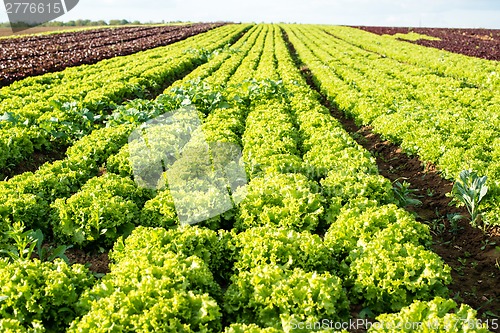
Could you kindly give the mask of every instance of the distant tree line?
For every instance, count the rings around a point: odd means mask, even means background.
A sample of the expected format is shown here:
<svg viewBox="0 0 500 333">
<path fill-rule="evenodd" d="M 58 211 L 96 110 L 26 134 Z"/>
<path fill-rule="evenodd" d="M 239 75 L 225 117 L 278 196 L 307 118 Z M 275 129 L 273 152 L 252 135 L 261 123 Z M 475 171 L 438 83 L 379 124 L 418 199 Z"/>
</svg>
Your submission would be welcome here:
<svg viewBox="0 0 500 333">
<path fill-rule="evenodd" d="M 77 20 L 73 20 L 65 22 L 59 21 L 53 21 L 42 24 L 35 26 L 50 27 L 58 27 L 73 26 L 77 27 L 84 26 L 105 26 L 128 25 L 132 25 L 153 24 L 155 23 L 160 24 L 164 24 L 164 21 L 160 22 L 153 22 L 143 23 L 137 20 L 133 21 L 129 21 L 124 19 L 115 19 L 107 21 L 103 20 L 94 21 L 86 19 L 81 19 Z M 8 22 L 1 23 L 0 21 L 0 27 L 4 27 L 10 28 L 12 25 Z M 32 26 L 32 25 L 21 23 L 15 25 L 17 26 Z"/>
</svg>

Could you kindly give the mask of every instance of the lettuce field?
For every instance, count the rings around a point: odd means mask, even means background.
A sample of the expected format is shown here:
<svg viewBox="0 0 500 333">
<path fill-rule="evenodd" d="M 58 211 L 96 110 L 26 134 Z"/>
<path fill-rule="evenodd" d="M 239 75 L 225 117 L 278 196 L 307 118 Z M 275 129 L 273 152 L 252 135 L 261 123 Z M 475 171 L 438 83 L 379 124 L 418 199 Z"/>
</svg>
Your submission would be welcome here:
<svg viewBox="0 0 500 333">
<path fill-rule="evenodd" d="M 219 23 L 119 30 L 74 32 L 0 40 L 0 83 L 0 205 L 0 332 L 408 332 L 500 332 L 500 64 L 497 60 L 446 51 L 416 41 L 448 41 L 454 38 L 423 30 L 388 35 L 370 33 L 376 29 L 326 25 Z M 498 32 L 475 31 L 490 49 L 499 49 Z M 60 52 L 60 43 L 75 48 L 76 52 Z"/>
</svg>

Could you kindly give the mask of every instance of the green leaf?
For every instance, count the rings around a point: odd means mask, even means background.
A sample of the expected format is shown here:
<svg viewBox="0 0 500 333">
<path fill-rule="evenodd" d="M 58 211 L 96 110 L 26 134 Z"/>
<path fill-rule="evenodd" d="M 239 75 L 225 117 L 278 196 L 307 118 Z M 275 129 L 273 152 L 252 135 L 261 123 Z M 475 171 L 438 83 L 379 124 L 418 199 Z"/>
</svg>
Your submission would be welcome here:
<svg viewBox="0 0 500 333">
<path fill-rule="evenodd" d="M 49 103 L 49 105 L 55 109 L 62 109 L 63 105 L 63 103 L 57 100 L 51 100 Z"/>
<path fill-rule="evenodd" d="M 368 318 L 373 318 L 374 316 L 374 314 L 369 307 L 364 307 L 359 313 L 359 318 L 363 319 Z"/>
<path fill-rule="evenodd" d="M 8 122 L 17 123 L 17 119 L 13 114 L 9 112 L 5 112 L 1 117 L 0 115 L 0 121 L 4 121 Z"/>
<path fill-rule="evenodd" d="M 60 245 L 55 249 L 47 259 L 48 261 L 52 261 L 56 258 L 60 258 L 64 260 L 67 264 L 69 264 L 69 260 L 65 254 L 66 250 L 72 248 L 72 245 L 67 246 L 65 245 Z"/>
<path fill-rule="evenodd" d="M 498 318 L 500 318 L 500 316 L 496 314 L 491 311 L 487 310 L 489 311 L 485 311 L 485 314 L 491 317 Z"/>
<path fill-rule="evenodd" d="M 35 230 L 37 231 L 31 231 L 29 235 L 35 240 L 37 249 L 37 252 L 40 258 L 40 260 L 43 260 L 42 249 L 43 242 L 44 238 L 44 236 L 41 230 L 39 229 Z"/>
</svg>

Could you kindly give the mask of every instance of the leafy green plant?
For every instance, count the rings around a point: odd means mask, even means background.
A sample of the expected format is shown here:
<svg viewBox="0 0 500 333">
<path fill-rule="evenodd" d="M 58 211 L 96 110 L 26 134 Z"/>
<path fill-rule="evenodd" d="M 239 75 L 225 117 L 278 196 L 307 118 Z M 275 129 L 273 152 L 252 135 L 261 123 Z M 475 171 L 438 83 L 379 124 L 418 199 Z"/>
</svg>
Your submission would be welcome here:
<svg viewBox="0 0 500 333">
<path fill-rule="evenodd" d="M 255 100 L 259 103 L 264 100 L 273 99 L 283 99 L 287 97 L 287 91 L 284 87 L 282 79 L 277 81 L 267 78 L 263 80 L 249 79 L 244 80 L 235 87 L 238 94 L 232 98 L 238 104 L 245 107 L 251 105 Z"/>
<path fill-rule="evenodd" d="M 350 274 L 348 286 L 352 286 L 351 293 L 353 297 L 360 300 L 374 312 L 381 313 L 388 311 L 397 311 L 417 300 L 429 300 L 436 296 L 445 296 L 448 292 L 447 285 L 451 282 L 450 267 L 444 263 L 438 255 L 422 247 L 409 243 L 402 243 L 380 238 L 372 240 L 365 249 L 354 251 L 350 254 L 353 260 L 350 266 Z"/>
<path fill-rule="evenodd" d="M 424 224 L 418 223 L 410 213 L 399 207 L 393 204 L 381 206 L 378 206 L 376 200 L 369 201 L 367 207 L 359 206 L 354 203 L 360 203 L 360 200 L 350 203 L 352 204 L 342 209 L 336 222 L 332 224 L 325 235 L 324 240 L 325 244 L 329 249 L 332 257 L 339 262 L 345 261 L 350 262 L 349 254 L 356 249 L 364 248 L 376 239 L 380 240 L 382 239 L 394 241 L 400 243 L 412 243 L 416 245 L 423 245 L 428 246 L 431 242 L 431 238 L 428 227 Z"/>
<path fill-rule="evenodd" d="M 481 242 L 482 245 L 480 249 L 483 251 L 489 246 L 495 246 L 496 244 L 496 242 L 495 241 L 491 241 L 491 240 L 486 239 Z"/>
<path fill-rule="evenodd" d="M 436 235 L 440 235 L 444 233 L 446 229 L 446 226 L 442 218 L 438 218 L 430 221 L 429 223 L 431 231 Z"/>
<path fill-rule="evenodd" d="M 456 235 L 459 231 L 463 230 L 463 227 L 459 225 L 459 221 L 464 217 L 461 214 L 457 213 L 449 213 L 448 215 L 447 213 L 447 218 L 450 223 L 450 232 Z"/>
<path fill-rule="evenodd" d="M 195 256 L 188 257 L 160 248 L 151 251 L 147 248 L 130 249 L 126 258 L 122 258 L 94 288 L 84 293 L 77 304 L 80 316 L 74 320 L 67 332 L 97 332 L 102 333 L 115 331 L 117 327 L 133 327 L 135 332 L 200 332 L 213 333 L 222 331 L 220 309 L 216 300 L 220 299 L 221 291 L 219 285 L 214 282 L 212 274 L 205 263 L 199 258 Z"/>
<path fill-rule="evenodd" d="M 410 205 L 417 206 L 423 203 L 418 199 L 417 199 L 415 194 L 419 190 L 410 188 L 411 184 L 404 180 L 401 182 L 397 180 L 393 182 L 393 189 L 395 197 L 397 201 L 401 207 L 405 207 Z"/>
<path fill-rule="evenodd" d="M 67 264 L 69 261 L 65 254 L 66 250 L 72 247 L 72 246 L 61 245 L 54 249 L 52 246 L 43 246 L 44 236 L 40 229 L 34 230 L 28 230 L 24 231 L 25 227 L 22 223 L 17 222 L 12 225 L 6 233 L 6 237 L 15 244 L 8 244 L 5 249 L 0 250 L 0 252 L 8 255 L 13 260 L 30 260 L 34 254 L 42 261 L 52 261 L 57 258 L 62 258 Z"/>
<path fill-rule="evenodd" d="M 24 231 L 25 227 L 21 222 L 17 222 L 10 226 L 9 225 L 9 230 L 5 233 L 8 239 L 15 244 L 8 244 L 5 249 L 1 249 L 0 253 L 6 254 L 13 260 L 25 260 L 30 259 L 36 246 L 36 240 L 33 236 L 32 230 Z"/>
<path fill-rule="evenodd" d="M 318 272 L 330 271 L 334 267 L 330 251 L 323 243 L 321 239 L 318 235 L 314 235 L 307 231 L 299 232 L 285 228 L 277 228 L 273 226 L 259 227 L 251 228 L 234 236 L 234 268 L 235 272 L 239 272 L 249 270 L 261 265 L 270 264 L 279 266 L 287 269 L 300 268 L 307 272 L 317 271 Z"/>
<path fill-rule="evenodd" d="M 153 198 L 145 203 L 140 214 L 140 225 L 148 227 L 158 227 L 171 228 L 179 225 L 179 221 L 175 207 L 173 198 L 169 190 L 167 189 L 161 191 Z"/>
<path fill-rule="evenodd" d="M 467 332 L 482 333 L 488 333 L 489 331 L 486 324 L 481 320 L 476 318 L 477 312 L 469 306 L 465 304 L 458 306 L 456 302 L 450 299 L 446 299 L 437 297 L 428 302 L 416 301 L 408 307 L 403 308 L 400 312 L 392 314 L 384 314 L 380 315 L 376 318 L 377 322 L 372 325 L 367 333 L 398 332 L 446 332 L 463 333 Z"/>
<path fill-rule="evenodd" d="M 11 262 L 5 259 L 0 259 L 0 283 L 3 299 L 0 303 L 0 318 L 18 321 L 19 326 L 28 328 L 42 325 L 49 332 L 62 332 L 76 316 L 75 306 L 82 292 L 92 286 L 94 282 L 94 278 L 88 269 L 82 265 L 78 264 L 70 266 L 60 259 L 56 259 L 51 262 L 42 262 L 38 259 L 28 260 L 18 260 Z"/>
<path fill-rule="evenodd" d="M 53 109 L 53 111 L 40 116 L 38 120 L 39 126 L 44 130 L 49 133 L 53 140 L 55 139 L 64 140 L 65 143 L 69 143 L 75 140 L 83 137 L 91 132 L 101 120 L 101 115 L 93 113 L 93 112 L 86 108 L 82 108 L 77 102 L 62 102 L 55 100 L 51 100 L 50 104 Z"/>
<path fill-rule="evenodd" d="M 150 191 L 137 188 L 135 183 L 130 178 L 123 178 L 115 174 L 107 173 L 100 177 L 94 177 L 85 184 L 78 193 L 66 199 L 58 199 L 51 205 L 52 209 L 51 219 L 55 237 L 60 240 L 73 242 L 82 245 L 99 242 L 105 245 L 111 245 L 121 235 L 130 233 L 139 218 L 140 208 L 151 195 Z"/>
<path fill-rule="evenodd" d="M 451 192 L 455 201 L 465 205 L 471 217 L 471 221 L 470 222 L 473 227 L 478 227 L 480 215 L 479 205 L 488 192 L 488 188 L 486 185 L 487 177 L 485 176 L 480 177 L 475 171 L 468 170 L 464 170 L 459 174 L 459 179 L 454 184 Z M 483 231 L 485 227 L 483 224 Z"/>
<path fill-rule="evenodd" d="M 0 331 L 6 333 L 45 333 L 46 331 L 43 325 L 40 321 L 36 320 L 29 324 L 22 325 L 21 321 L 15 319 L 1 318 L 0 321 Z"/>
<path fill-rule="evenodd" d="M 360 197 L 365 197 L 372 200 L 376 200 L 380 204 L 386 204 L 393 203 L 395 198 L 392 190 L 390 181 L 379 175 L 360 173 L 356 172 L 348 173 L 342 173 L 337 170 L 333 170 L 328 173 L 327 177 L 320 181 L 322 187 L 323 195 L 328 198 L 337 197 L 341 199 L 343 205 L 353 199 Z"/>
<path fill-rule="evenodd" d="M 127 104 L 117 106 L 115 110 L 111 114 L 107 115 L 105 121 L 107 126 L 110 127 L 115 126 L 121 124 L 140 124 L 162 113 L 167 112 L 163 107 L 163 103 L 158 103 L 154 101 L 138 99 L 130 100 Z"/>
<path fill-rule="evenodd" d="M 38 230 L 32 231 L 32 235 L 36 240 L 36 250 L 37 250 L 36 254 L 41 261 L 52 261 L 57 258 L 61 258 L 67 263 L 69 264 L 69 260 L 65 254 L 68 249 L 72 248 L 72 245 L 60 245 L 54 249 L 52 246 L 42 246 L 43 244 L 44 236 L 41 230 L 37 229 Z"/>
<path fill-rule="evenodd" d="M 240 214 L 235 224 L 235 228 L 240 231 L 253 227 L 268 225 L 272 225 L 290 228 L 299 231 L 307 230 L 312 231 L 318 226 L 320 216 L 323 212 L 323 208 L 322 204 L 323 198 L 320 194 L 315 191 L 315 184 L 302 174 L 275 174 L 252 179 L 246 189 L 247 193 L 240 205 Z"/>
<path fill-rule="evenodd" d="M 110 254 L 110 258 L 116 263 L 127 259 L 130 254 L 141 250 L 150 253 L 160 251 L 170 251 L 177 254 L 182 254 L 188 256 L 196 256 L 204 261 L 210 269 L 215 278 L 225 278 L 232 268 L 231 251 L 227 246 L 232 238 L 232 234 L 221 230 L 217 232 L 199 226 L 182 225 L 172 229 L 144 227 L 139 225 L 125 240 L 122 236 L 114 245 L 113 250 Z M 147 253 L 145 258 L 150 257 Z"/>
<path fill-rule="evenodd" d="M 249 271 L 244 271 L 232 277 L 232 283 L 227 290 L 224 296 L 224 308 L 231 322 L 252 323 L 265 327 L 272 327 L 289 332 L 297 322 L 320 322 L 324 317 L 334 321 L 345 321 L 348 316 L 349 303 L 339 278 L 327 272 L 323 273 L 312 272 L 308 273 L 298 268 L 292 270 L 284 269 L 274 265 L 261 265 Z M 309 332 L 309 330 L 297 329 L 293 332 Z"/>
</svg>

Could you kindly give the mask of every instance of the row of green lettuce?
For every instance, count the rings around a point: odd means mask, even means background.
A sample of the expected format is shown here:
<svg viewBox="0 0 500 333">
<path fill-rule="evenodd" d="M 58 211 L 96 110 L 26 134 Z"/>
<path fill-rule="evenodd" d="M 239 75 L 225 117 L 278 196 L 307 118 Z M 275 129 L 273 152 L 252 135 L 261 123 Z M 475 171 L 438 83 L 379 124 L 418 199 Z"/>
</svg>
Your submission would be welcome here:
<svg viewBox="0 0 500 333">
<path fill-rule="evenodd" d="M 106 60 L 93 65 L 85 65 L 67 69 L 63 71 L 25 79 L 0 89 L 0 148 L 3 152 L 0 158 L 0 173 L 4 174 L 17 166 L 30 160 L 34 151 L 41 151 L 46 153 L 72 145 L 75 141 L 97 128 L 101 127 L 106 116 L 118 105 L 129 99 L 158 94 L 167 85 L 182 77 L 199 65 L 205 63 L 214 52 L 231 44 L 250 26 L 247 25 L 226 25 L 168 46 L 157 48 L 127 56 Z"/>
<path fill-rule="evenodd" d="M 43 263 L 39 261 L 5 263 L 1 273 L 6 286 L 0 290 L 1 327 L 8 332 L 68 331 L 73 332 L 280 332 L 341 331 L 350 320 L 350 306 L 358 304 L 374 314 L 397 312 L 379 316 L 380 327 L 374 326 L 369 332 L 394 332 L 400 323 L 421 322 L 442 329 L 454 326 L 456 332 L 465 332 L 469 320 L 478 327 L 469 331 L 488 332 L 475 321 L 475 311 L 439 297 L 448 295 L 446 286 L 450 281 L 449 269 L 438 256 L 428 250 L 431 238 L 427 227 L 416 222 L 412 215 L 398 207 L 389 181 L 378 175 L 373 158 L 350 138 L 337 121 L 333 119 L 304 81 L 289 55 L 280 27 L 272 25 L 260 25 L 250 29 L 243 42 L 227 54 L 216 57 L 196 70 L 207 84 L 191 78 L 181 81 L 154 102 L 136 101 L 134 114 L 156 115 L 176 105 L 193 103 L 198 109 L 207 141 L 241 144 L 249 180 L 243 200 L 233 209 L 198 226 L 179 226 L 169 189 L 155 192 L 139 188 L 132 179 L 130 160 L 126 155 L 126 136 L 139 121 L 127 124 L 124 118 L 116 117 L 117 125 L 90 134 L 67 152 L 80 162 L 88 161 L 94 174 L 79 182 L 65 175 L 74 188 L 70 190 L 54 180 L 47 191 L 65 193 L 52 203 L 46 216 L 71 217 L 73 226 L 62 232 L 64 223 L 53 223 L 55 238 L 78 241 L 82 244 L 107 246 L 113 242 L 111 272 L 98 282 L 80 265 L 66 266 L 63 262 Z M 133 210 L 142 212 L 130 221 L 140 223 L 126 239 L 117 237 L 130 231 L 103 224 L 119 221 Z M 155 222 L 142 224 L 144 211 L 155 211 Z M 11 223 L 21 204 L 4 216 Z M 110 213 L 94 220 L 90 216 L 103 211 Z M 81 233 L 88 223 L 97 231 Z M 29 186 L 42 188 L 33 177 Z M 6 190 L 15 188 L 12 180 L 5 184 Z M 118 134 L 113 141 L 105 131 Z M 191 198 L 196 202 L 203 202 L 204 198 Z M 39 303 L 42 307 L 24 306 Z"/>
<path fill-rule="evenodd" d="M 370 124 L 374 131 L 400 145 L 407 153 L 417 155 L 425 162 L 433 162 L 447 179 L 458 179 L 461 170 L 471 169 L 488 177 L 489 194 L 484 205 L 483 221 L 487 224 L 494 225 L 499 223 L 500 195 L 500 121 L 499 66 L 497 62 L 470 58 L 380 37 L 354 29 L 341 27 L 297 26 L 284 26 L 300 58 L 310 69 L 319 88 L 334 105 L 361 124 Z"/>
<path fill-rule="evenodd" d="M 236 235 L 221 230 L 217 232 L 204 228 L 192 227 L 173 229 L 139 227 L 124 241 L 118 241 L 110 255 L 113 262 L 110 273 L 97 282 L 85 266 L 77 264 L 70 266 L 58 259 L 54 262 L 26 261 L 9 263 L 0 260 L 0 279 L 2 283 L 0 308 L 2 332 L 159 332 L 308 332 L 313 331 L 334 332 L 349 322 L 332 315 L 332 307 L 347 309 L 346 298 L 336 299 L 343 293 L 340 280 L 326 269 L 331 262 L 327 248 L 319 236 L 309 233 L 266 227 L 253 228 Z M 455 302 L 438 297 L 428 301 L 416 301 L 394 314 L 383 314 L 378 317 L 378 325 L 373 325 L 369 332 L 401 332 L 407 324 L 414 328 L 410 331 L 488 332 L 475 317 L 475 311 L 465 305 L 458 307 Z M 238 272 L 238 279 L 224 291 L 217 279 L 217 272 L 232 270 Z M 252 303 L 242 302 L 242 298 L 253 298 Z M 239 319 L 235 319 L 235 313 L 242 314 Z M 241 292 L 249 293 L 247 297 L 242 297 Z M 419 331 L 415 325 L 422 325 Z"/>
<path fill-rule="evenodd" d="M 346 41 L 367 51 L 373 52 L 417 67 L 430 69 L 436 74 L 440 76 L 449 77 L 460 80 L 466 85 L 490 89 L 498 89 L 500 84 L 500 79 L 499 66 L 498 62 L 473 57 L 469 57 L 433 48 L 422 47 L 411 43 L 402 43 L 398 41 L 392 36 L 388 35 L 380 36 L 357 29 L 339 26 L 319 26 L 332 35 Z"/>
</svg>

